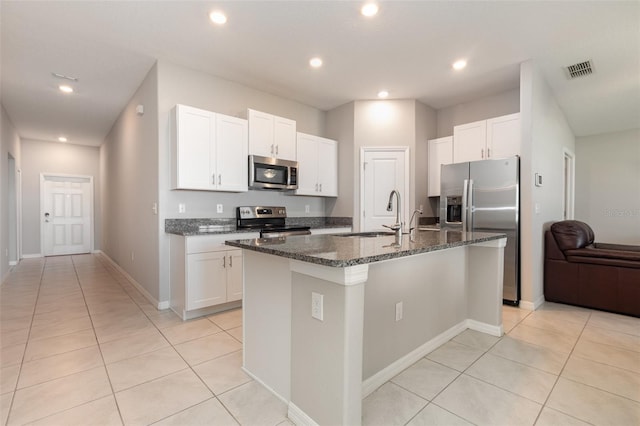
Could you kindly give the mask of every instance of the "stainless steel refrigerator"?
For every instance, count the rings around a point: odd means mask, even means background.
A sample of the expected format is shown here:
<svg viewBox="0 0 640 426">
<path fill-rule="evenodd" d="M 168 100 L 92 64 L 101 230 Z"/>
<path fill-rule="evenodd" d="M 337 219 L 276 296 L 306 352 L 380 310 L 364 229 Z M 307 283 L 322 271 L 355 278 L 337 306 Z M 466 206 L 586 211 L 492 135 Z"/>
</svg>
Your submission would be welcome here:
<svg viewBox="0 0 640 426">
<path fill-rule="evenodd" d="M 503 302 L 517 306 L 520 299 L 520 264 L 519 205 L 520 201 L 519 184 L 519 156 L 509 158 L 486 160 L 445 165 L 441 168 L 440 225 L 442 229 L 483 232 L 495 232 L 507 234 L 507 242 L 504 253 L 504 269 Z"/>
</svg>

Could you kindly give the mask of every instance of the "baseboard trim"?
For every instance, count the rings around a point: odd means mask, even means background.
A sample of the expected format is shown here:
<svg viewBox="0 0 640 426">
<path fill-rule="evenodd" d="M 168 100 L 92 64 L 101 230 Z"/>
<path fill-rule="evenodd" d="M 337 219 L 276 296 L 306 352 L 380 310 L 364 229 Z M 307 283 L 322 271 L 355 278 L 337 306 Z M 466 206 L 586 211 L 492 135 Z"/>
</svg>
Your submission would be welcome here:
<svg viewBox="0 0 640 426">
<path fill-rule="evenodd" d="M 288 411 L 287 415 L 291 422 L 298 426 L 319 426 L 317 422 L 316 422 L 310 417 L 302 410 L 293 403 L 289 401 L 288 407 Z"/>
<path fill-rule="evenodd" d="M 276 397 L 277 398 L 287 405 L 289 405 L 290 401 L 282 396 L 256 376 L 252 373 L 243 365 L 241 368 L 245 373 L 255 381 L 257 382 Z"/>
<path fill-rule="evenodd" d="M 465 320 L 445 331 L 399 359 L 364 381 L 362 387 L 362 398 L 365 398 L 385 383 L 429 353 L 442 345 L 463 331 L 468 328 L 468 320 Z"/>
<path fill-rule="evenodd" d="M 167 301 L 160 302 L 156 299 L 140 284 L 126 271 L 105 253 L 100 250 L 100 255 L 106 259 L 111 265 L 127 278 L 131 283 L 152 305 L 156 306 L 158 310 L 163 310 L 169 308 L 169 302 Z"/>
<path fill-rule="evenodd" d="M 467 319 L 466 324 L 467 328 L 476 331 L 498 337 L 502 337 L 504 333 L 502 324 L 498 326 L 492 325 L 485 323 L 469 319 Z"/>
<path fill-rule="evenodd" d="M 533 302 L 525 301 L 521 300 L 520 303 L 520 307 L 527 310 L 534 311 L 538 309 L 545 301 L 544 296 L 541 296 Z"/>
<path fill-rule="evenodd" d="M 23 254 L 22 257 L 23 259 L 40 258 L 44 257 L 43 255 L 39 253 L 34 253 L 36 254 Z"/>
</svg>

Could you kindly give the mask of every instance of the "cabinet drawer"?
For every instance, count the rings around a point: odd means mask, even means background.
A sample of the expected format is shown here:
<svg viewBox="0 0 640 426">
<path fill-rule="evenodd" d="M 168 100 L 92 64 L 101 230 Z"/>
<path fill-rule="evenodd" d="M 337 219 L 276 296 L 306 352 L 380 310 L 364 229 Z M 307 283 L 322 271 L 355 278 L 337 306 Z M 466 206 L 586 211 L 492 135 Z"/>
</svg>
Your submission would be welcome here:
<svg viewBox="0 0 640 426">
<path fill-rule="evenodd" d="M 225 245 L 225 241 L 239 239 L 248 239 L 259 238 L 259 233 L 252 233 L 223 234 L 191 236 L 186 237 L 186 253 L 188 254 L 228 250 L 233 248 Z"/>
</svg>

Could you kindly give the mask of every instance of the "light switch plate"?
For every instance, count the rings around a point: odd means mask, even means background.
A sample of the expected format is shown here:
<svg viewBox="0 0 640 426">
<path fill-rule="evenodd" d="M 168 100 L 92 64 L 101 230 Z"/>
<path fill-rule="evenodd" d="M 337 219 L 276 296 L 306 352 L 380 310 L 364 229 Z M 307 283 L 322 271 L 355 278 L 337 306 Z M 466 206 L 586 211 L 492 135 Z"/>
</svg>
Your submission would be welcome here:
<svg viewBox="0 0 640 426">
<path fill-rule="evenodd" d="M 321 321 L 323 321 L 323 295 L 318 293 L 312 292 L 312 317 L 317 319 Z"/>
<path fill-rule="evenodd" d="M 217 204 L 217 213 L 223 213 L 223 204 Z"/>
<path fill-rule="evenodd" d="M 179 211 L 179 213 L 185 213 L 186 211 L 186 205 L 183 203 L 179 203 L 178 209 Z"/>
</svg>

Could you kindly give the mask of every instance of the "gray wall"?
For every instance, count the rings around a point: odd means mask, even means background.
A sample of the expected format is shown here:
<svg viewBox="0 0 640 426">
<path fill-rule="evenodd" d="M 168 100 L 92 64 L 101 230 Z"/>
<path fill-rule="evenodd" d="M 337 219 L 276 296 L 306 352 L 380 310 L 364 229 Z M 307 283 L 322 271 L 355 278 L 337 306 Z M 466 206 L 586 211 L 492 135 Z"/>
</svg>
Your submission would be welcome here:
<svg viewBox="0 0 640 426">
<path fill-rule="evenodd" d="M 509 114 L 520 112 L 520 89 L 516 88 L 508 91 L 485 97 L 469 102 L 437 110 L 437 137 L 452 136 L 454 126 Z"/>
<path fill-rule="evenodd" d="M 100 152 L 102 192 L 103 233 L 102 250 L 140 284 L 152 298 L 160 302 L 159 279 L 158 237 L 159 232 L 158 217 L 152 210 L 153 206 L 158 200 L 158 85 L 157 70 L 154 66 L 119 116 L 102 144 Z M 144 115 L 138 115 L 135 110 L 139 104 L 144 106 Z"/>
<path fill-rule="evenodd" d="M 521 65 L 521 94 L 520 99 L 522 118 L 521 173 L 521 257 L 522 299 L 525 307 L 532 308 L 543 302 L 543 233 L 553 221 L 563 220 L 563 192 L 564 148 L 575 153 L 575 138 L 564 116 L 542 74 L 531 60 Z M 540 187 L 534 186 L 534 173 L 542 174 L 544 185 Z M 539 212 L 535 212 L 538 205 Z"/>
<path fill-rule="evenodd" d="M 415 175 L 415 204 L 416 208 L 423 207 L 423 217 L 437 217 L 439 213 L 430 202 L 427 195 L 428 191 L 428 140 L 436 138 L 437 132 L 437 112 L 430 107 L 417 101 L 416 103 L 416 124 Z"/>
<path fill-rule="evenodd" d="M 40 173 L 49 173 L 90 176 L 94 177 L 94 249 L 101 249 L 101 215 L 99 159 L 100 148 L 63 143 L 32 140 L 22 140 L 22 182 L 23 204 L 22 214 L 23 232 L 23 254 L 28 255 L 41 255 L 41 241 L 40 228 L 41 224 L 40 211 Z"/>
<path fill-rule="evenodd" d="M 338 191 L 339 197 L 327 202 L 327 215 L 335 217 L 350 217 L 354 216 L 354 200 L 355 196 L 359 191 L 355 184 L 355 174 L 354 170 L 358 170 L 358 165 L 357 163 L 359 156 L 355 154 L 354 130 L 355 122 L 355 102 L 350 102 L 327 112 L 326 125 L 327 137 L 332 139 L 339 140 L 338 151 L 338 160 L 339 164 L 338 171 Z"/>
<path fill-rule="evenodd" d="M 626 131 L 578 138 L 576 142 L 575 201 L 575 218 L 587 223 L 593 228 L 597 241 L 615 243 L 640 245 L 640 128 Z"/>
<path fill-rule="evenodd" d="M 257 205 L 262 204 L 287 206 L 288 216 L 325 216 L 325 199 L 321 197 L 303 197 L 287 195 L 279 192 L 263 191 L 250 191 L 243 193 L 171 190 L 171 110 L 177 104 L 183 104 L 224 114 L 246 118 L 246 109 L 250 108 L 296 120 L 298 131 L 326 137 L 325 128 L 326 113 L 321 110 L 207 74 L 160 60 L 157 65 L 158 69 L 158 111 L 159 129 L 158 142 L 159 168 L 158 181 L 160 210 L 159 214 L 160 254 L 160 301 L 169 299 L 169 273 L 168 269 L 170 248 L 168 236 L 164 232 L 164 219 L 169 218 L 192 218 L 197 217 L 230 218 L 235 217 L 235 207 L 243 205 Z M 186 204 L 186 212 L 182 214 L 178 212 L 178 203 Z M 218 215 L 215 208 L 218 203 L 223 204 L 224 212 Z M 308 204 L 310 213 L 305 213 L 305 208 Z"/>
<path fill-rule="evenodd" d="M 11 182 L 16 182 L 16 176 L 10 179 L 9 155 L 14 159 L 14 169 L 16 173 L 21 167 L 21 151 L 20 140 L 14 126 L 2 105 L 0 103 L 0 282 L 3 282 L 9 271 L 9 252 L 17 251 L 15 247 L 17 244 L 17 231 L 14 224 L 10 224 L 10 219 L 17 218 L 17 213 L 10 211 L 10 191 L 9 186 Z M 19 192 L 14 190 L 17 195 L 16 200 L 19 204 Z"/>
</svg>

